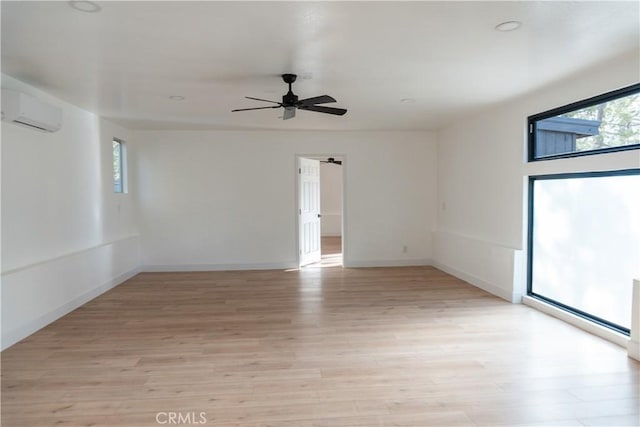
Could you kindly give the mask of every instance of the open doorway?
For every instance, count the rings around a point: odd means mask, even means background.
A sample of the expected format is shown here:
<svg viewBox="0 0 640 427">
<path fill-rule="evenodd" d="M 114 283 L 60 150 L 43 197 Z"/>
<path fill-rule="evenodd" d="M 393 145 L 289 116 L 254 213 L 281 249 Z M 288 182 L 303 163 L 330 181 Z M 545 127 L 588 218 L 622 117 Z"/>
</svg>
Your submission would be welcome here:
<svg viewBox="0 0 640 427">
<path fill-rule="evenodd" d="M 298 157 L 298 229 L 299 263 L 300 267 L 338 267 L 343 265 L 343 242 L 344 156 L 338 155 L 310 155 Z"/>
</svg>

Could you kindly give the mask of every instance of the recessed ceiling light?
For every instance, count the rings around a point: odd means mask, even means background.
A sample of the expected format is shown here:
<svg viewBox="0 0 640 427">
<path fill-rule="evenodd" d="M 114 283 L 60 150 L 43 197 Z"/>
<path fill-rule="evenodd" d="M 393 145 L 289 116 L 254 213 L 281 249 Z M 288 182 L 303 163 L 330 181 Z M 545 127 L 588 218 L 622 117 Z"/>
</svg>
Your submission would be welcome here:
<svg viewBox="0 0 640 427">
<path fill-rule="evenodd" d="M 523 22 L 517 21 L 506 21 L 496 25 L 495 30 L 497 31 L 504 32 L 508 32 L 516 30 L 521 27 L 522 23 Z"/>
<path fill-rule="evenodd" d="M 100 12 L 102 7 L 97 4 L 91 1 L 85 0 L 78 0 L 76 1 L 68 1 L 69 6 L 77 10 L 88 13 L 93 13 Z"/>
<path fill-rule="evenodd" d="M 406 104 L 414 103 L 417 101 L 413 98 L 404 98 L 399 101 Z"/>
<path fill-rule="evenodd" d="M 184 96 L 174 95 L 173 96 L 169 96 L 169 99 L 175 101 L 181 101 L 185 99 L 185 97 Z"/>
</svg>

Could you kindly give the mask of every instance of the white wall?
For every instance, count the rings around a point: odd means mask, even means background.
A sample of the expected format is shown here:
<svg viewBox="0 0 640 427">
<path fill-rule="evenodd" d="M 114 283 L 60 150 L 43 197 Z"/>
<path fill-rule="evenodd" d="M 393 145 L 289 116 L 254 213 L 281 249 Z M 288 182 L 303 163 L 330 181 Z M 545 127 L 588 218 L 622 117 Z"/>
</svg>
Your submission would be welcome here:
<svg viewBox="0 0 640 427">
<path fill-rule="evenodd" d="M 525 291 L 525 269 L 526 176 L 561 172 L 635 168 L 640 167 L 640 151 L 633 151 L 578 158 L 526 163 L 526 120 L 528 116 L 583 99 L 637 83 L 640 62 L 637 52 L 580 74 L 537 92 L 490 109 L 473 117 L 461 118 L 438 134 L 438 229 L 434 236 L 434 259 L 439 267 L 506 299 L 518 302 Z"/>
<path fill-rule="evenodd" d="M 49 134 L 2 122 L 2 332 L 2 348 L 9 346 L 133 274 L 140 265 L 138 234 L 131 194 L 114 194 L 112 190 L 112 137 L 129 141 L 131 136 L 127 130 L 106 121 L 91 113 L 64 102 L 8 76 L 2 75 L 2 87 L 20 90 L 63 109 L 63 125 L 60 131 Z M 130 149 L 129 160 L 135 159 L 135 149 Z"/>
<path fill-rule="evenodd" d="M 297 266 L 296 209 L 296 155 L 332 153 L 345 155 L 345 266 L 427 264 L 431 257 L 431 233 L 435 228 L 436 152 L 433 134 L 418 132 L 316 132 L 144 131 L 135 133 L 138 155 L 136 164 L 141 224 L 143 263 L 148 270 L 174 270 L 256 268 L 285 268 Z M 403 253 L 403 245 L 409 250 Z"/>
<path fill-rule="evenodd" d="M 342 167 L 335 164 L 320 163 L 320 191 L 321 195 L 320 199 L 321 213 L 321 232 L 322 236 L 341 236 L 342 230 Z"/>
</svg>

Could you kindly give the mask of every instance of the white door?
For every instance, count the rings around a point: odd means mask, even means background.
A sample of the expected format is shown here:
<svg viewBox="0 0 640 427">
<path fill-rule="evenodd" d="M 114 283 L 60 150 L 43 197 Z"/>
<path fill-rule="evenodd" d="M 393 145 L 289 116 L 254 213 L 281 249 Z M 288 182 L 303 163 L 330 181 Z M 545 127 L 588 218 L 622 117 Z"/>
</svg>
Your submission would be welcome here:
<svg viewBox="0 0 640 427">
<path fill-rule="evenodd" d="M 319 261 L 321 260 L 321 242 L 320 193 L 320 161 L 304 158 L 299 158 L 298 167 L 298 187 L 299 195 L 298 199 L 299 213 L 299 262 L 300 266 Z"/>
</svg>

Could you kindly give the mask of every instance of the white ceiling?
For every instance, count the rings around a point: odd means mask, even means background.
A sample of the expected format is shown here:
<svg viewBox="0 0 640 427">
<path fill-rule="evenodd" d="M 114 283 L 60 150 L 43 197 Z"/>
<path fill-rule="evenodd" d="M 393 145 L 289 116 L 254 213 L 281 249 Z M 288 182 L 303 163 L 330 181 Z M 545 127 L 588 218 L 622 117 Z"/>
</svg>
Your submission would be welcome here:
<svg viewBox="0 0 640 427">
<path fill-rule="evenodd" d="M 97 2 L 103 9 L 98 13 L 85 13 L 72 9 L 67 2 L 2 2 L 2 72 L 127 126 L 138 129 L 311 129 L 344 130 L 433 130 L 463 115 L 535 89 L 622 54 L 640 51 L 639 2 L 562 2 L 558 1 L 482 2 L 429 1 L 424 2 L 190 2 L 183 1 Z M 280 76 L 283 72 L 307 76 L 294 84 L 294 92 L 301 98 L 329 94 L 339 101 L 332 105 L 350 110 L 342 117 L 302 111 L 292 120 L 277 119 L 283 113 L 279 109 L 232 113 L 231 109 L 268 105 L 242 98 L 248 96 L 278 100 L 286 90 Z M 523 26 L 515 32 L 501 33 L 494 30 L 495 25 L 506 20 L 522 20 Z M 185 101 L 170 101 L 171 94 L 185 96 Z M 416 103 L 400 103 L 401 98 L 414 98 Z"/>
</svg>

